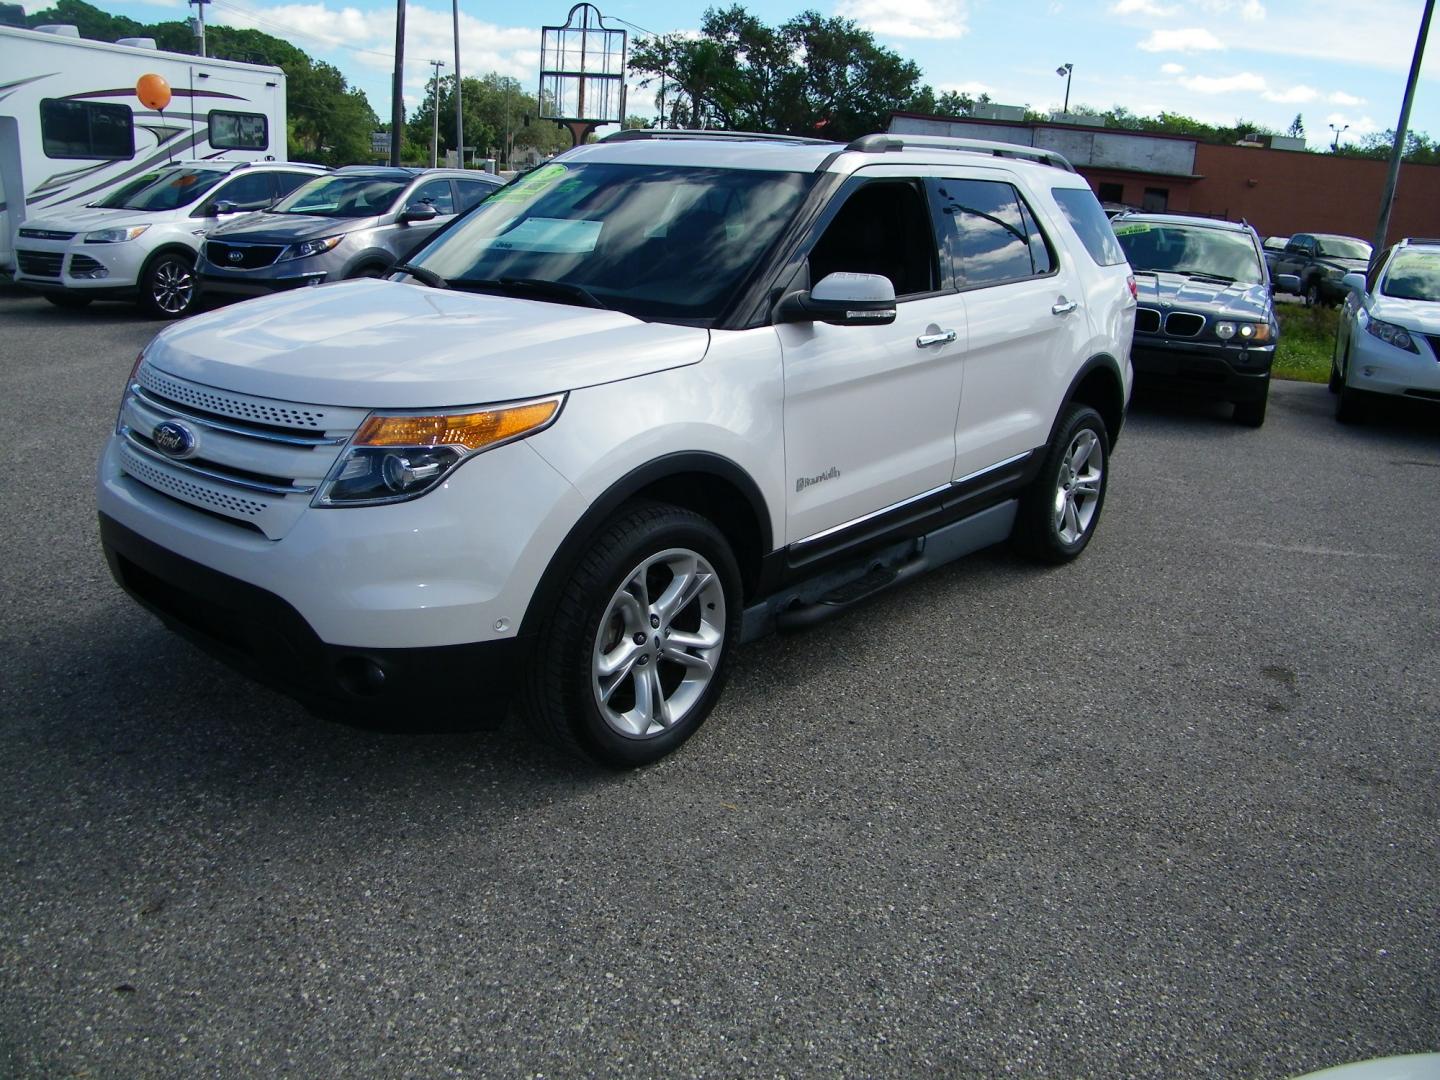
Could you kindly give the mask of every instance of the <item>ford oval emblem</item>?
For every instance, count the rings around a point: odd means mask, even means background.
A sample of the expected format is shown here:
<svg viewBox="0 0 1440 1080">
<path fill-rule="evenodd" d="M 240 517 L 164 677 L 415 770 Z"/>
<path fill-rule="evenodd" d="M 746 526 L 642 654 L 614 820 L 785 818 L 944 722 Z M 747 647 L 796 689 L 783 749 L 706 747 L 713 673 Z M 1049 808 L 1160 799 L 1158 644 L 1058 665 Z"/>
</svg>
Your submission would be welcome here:
<svg viewBox="0 0 1440 1080">
<path fill-rule="evenodd" d="M 153 429 L 151 439 L 157 450 L 169 457 L 176 459 L 183 459 L 192 456 L 196 452 L 197 441 L 193 432 L 181 423 L 172 420 L 160 423 Z"/>
</svg>

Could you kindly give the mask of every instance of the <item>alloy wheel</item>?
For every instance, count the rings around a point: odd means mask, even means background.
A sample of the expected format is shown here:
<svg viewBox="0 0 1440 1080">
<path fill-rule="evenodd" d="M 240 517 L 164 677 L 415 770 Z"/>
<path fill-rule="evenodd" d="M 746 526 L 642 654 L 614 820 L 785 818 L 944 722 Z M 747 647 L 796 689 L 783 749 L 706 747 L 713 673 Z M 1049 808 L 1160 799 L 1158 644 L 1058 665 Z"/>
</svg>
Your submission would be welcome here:
<svg viewBox="0 0 1440 1080">
<path fill-rule="evenodd" d="M 181 314 L 191 305 L 194 293 L 194 279 L 191 270 L 177 259 L 164 259 L 155 269 L 152 275 L 151 294 L 157 308 L 168 314 Z"/>
<path fill-rule="evenodd" d="M 1104 466 L 1104 450 L 1096 433 L 1088 428 L 1081 428 L 1071 442 L 1061 461 L 1055 498 L 1054 525 L 1062 541 L 1067 544 L 1074 544 L 1082 538 L 1092 523 L 1099 505 Z"/>
</svg>

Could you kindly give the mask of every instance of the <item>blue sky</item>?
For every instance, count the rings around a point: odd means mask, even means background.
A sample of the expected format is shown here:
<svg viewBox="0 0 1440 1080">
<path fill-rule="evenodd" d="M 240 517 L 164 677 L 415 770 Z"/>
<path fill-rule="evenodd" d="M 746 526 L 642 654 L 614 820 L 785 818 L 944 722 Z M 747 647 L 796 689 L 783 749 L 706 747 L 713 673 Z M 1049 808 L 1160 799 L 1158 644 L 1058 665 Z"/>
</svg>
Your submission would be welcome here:
<svg viewBox="0 0 1440 1080">
<path fill-rule="evenodd" d="M 1054 71 L 1064 62 L 1074 63 L 1071 102 L 1102 108 L 1118 104 L 1145 115 L 1168 109 L 1212 122 L 1229 122 L 1240 116 L 1283 130 L 1301 112 L 1311 145 L 1330 144 L 1333 125 L 1347 126 L 1343 140 L 1395 126 L 1423 0 L 1082 0 L 816 0 L 809 4 L 762 0 L 745 6 L 772 25 L 807 7 L 853 19 L 874 32 L 881 43 L 918 63 L 934 88 L 989 93 L 996 102 L 1058 110 L 1066 84 Z M 266 29 L 335 64 L 368 95 L 378 114 L 388 116 L 394 3 L 383 0 L 216 0 L 207 7 L 208 22 Z M 539 25 L 564 22 L 570 4 L 507 4 L 461 0 L 461 61 L 467 75 L 496 70 L 534 88 L 538 66 Z M 430 58 L 452 60 L 451 8 L 444 0 L 407 0 L 407 100 L 412 106 L 421 96 Z M 606 0 L 597 4 L 605 14 L 657 32 L 694 31 L 707 5 L 686 0 Z M 1423 69 L 1410 126 L 1440 139 L 1440 56 L 1431 54 Z M 185 0 L 94 0 L 100 7 L 148 21 L 186 17 Z M 631 91 L 630 113 L 653 113 L 653 91 Z M 46 7 L 46 0 L 24 0 L 28 11 Z"/>
</svg>

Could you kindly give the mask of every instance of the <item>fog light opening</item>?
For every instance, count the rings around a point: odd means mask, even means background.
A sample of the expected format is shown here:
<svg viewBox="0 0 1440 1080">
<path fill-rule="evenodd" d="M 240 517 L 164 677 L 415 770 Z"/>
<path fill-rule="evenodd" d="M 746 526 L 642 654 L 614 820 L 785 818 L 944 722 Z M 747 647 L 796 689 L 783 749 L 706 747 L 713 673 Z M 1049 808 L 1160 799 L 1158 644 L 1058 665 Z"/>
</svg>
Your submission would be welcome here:
<svg viewBox="0 0 1440 1080">
<path fill-rule="evenodd" d="M 372 697 L 384 691 L 387 678 L 384 668 L 370 658 L 361 656 L 347 656 L 337 663 L 337 677 L 340 684 L 347 692 L 359 696 Z"/>
</svg>

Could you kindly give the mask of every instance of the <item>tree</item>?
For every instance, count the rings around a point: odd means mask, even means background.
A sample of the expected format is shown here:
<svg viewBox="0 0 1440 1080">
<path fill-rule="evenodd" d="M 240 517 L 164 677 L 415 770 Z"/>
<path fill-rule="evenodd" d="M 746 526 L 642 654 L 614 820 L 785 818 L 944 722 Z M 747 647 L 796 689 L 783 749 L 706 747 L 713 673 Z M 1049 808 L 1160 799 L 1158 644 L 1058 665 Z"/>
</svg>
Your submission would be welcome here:
<svg viewBox="0 0 1440 1080">
<path fill-rule="evenodd" d="M 517 149 L 533 147 L 543 155 L 570 148 L 570 135 L 548 121 L 538 121 L 539 108 L 535 97 L 523 92 L 518 80 L 491 73 L 480 78 L 464 77 L 462 85 L 462 103 L 466 144 L 475 147 L 478 157 L 494 157 L 508 165 Z M 417 156 L 428 162 L 435 110 L 433 81 L 427 85 L 427 94 L 406 123 L 406 141 L 411 147 L 420 148 Z M 440 99 L 439 154 L 455 149 L 454 100 L 455 76 L 441 77 L 439 84 Z"/>
<path fill-rule="evenodd" d="M 1305 128 L 1303 122 L 1302 114 L 1298 113 L 1287 130 L 1287 135 L 1293 138 L 1303 138 L 1305 135 Z"/>
<path fill-rule="evenodd" d="M 699 39 L 675 34 L 641 38 L 632 52 L 630 67 L 644 87 L 656 86 L 660 121 L 670 126 L 707 127 L 813 135 L 845 139 L 886 128 L 892 110 L 929 109 L 936 103 L 931 89 L 921 83 L 919 66 L 876 44 L 874 37 L 851 20 L 805 11 L 773 29 L 736 5 L 723 9 L 706 9 Z"/>
</svg>

